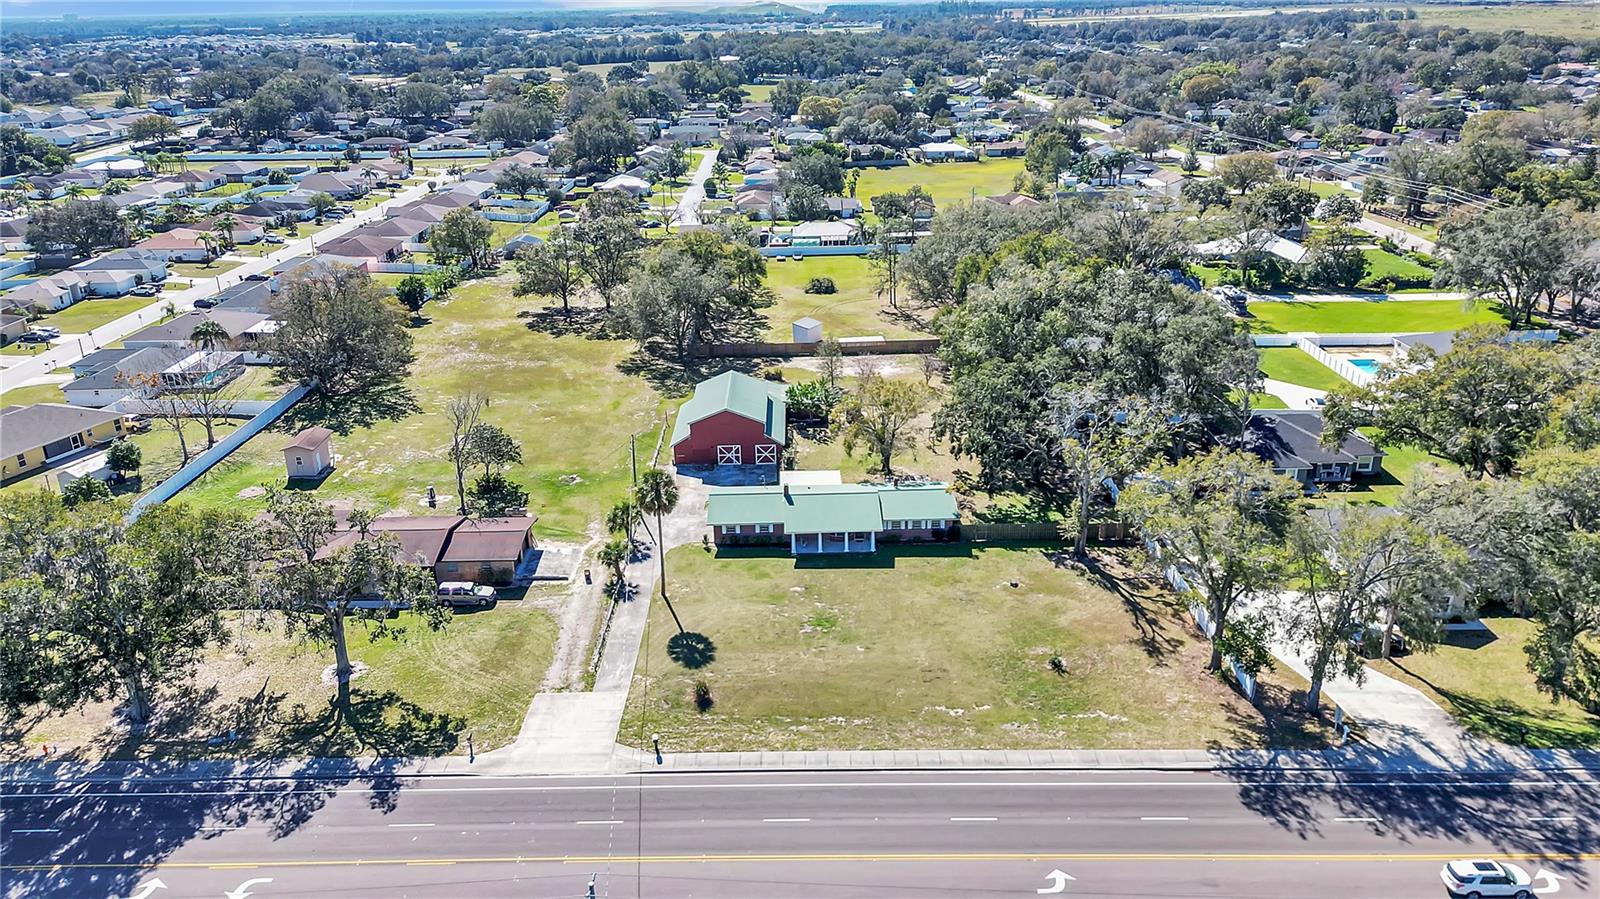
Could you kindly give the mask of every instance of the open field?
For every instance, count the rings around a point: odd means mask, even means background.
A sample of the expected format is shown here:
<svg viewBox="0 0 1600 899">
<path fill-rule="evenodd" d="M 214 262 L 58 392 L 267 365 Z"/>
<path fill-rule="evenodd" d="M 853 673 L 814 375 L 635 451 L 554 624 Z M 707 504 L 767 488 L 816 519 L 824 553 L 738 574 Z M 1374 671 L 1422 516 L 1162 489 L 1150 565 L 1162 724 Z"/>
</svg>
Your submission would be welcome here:
<svg viewBox="0 0 1600 899">
<path fill-rule="evenodd" d="M 1297 347 L 1260 347 L 1260 369 L 1268 378 L 1315 389 L 1327 391 L 1348 384 L 1339 375 Z"/>
<path fill-rule="evenodd" d="M 786 554 L 753 549 L 710 553 L 696 546 L 678 548 L 666 560 L 670 589 L 686 628 L 703 633 L 715 649 L 698 669 L 675 662 L 668 644 L 675 631 L 664 604 L 656 599 L 620 738 L 642 746 L 657 732 L 666 751 L 934 748 L 1257 746 L 1272 742 L 1305 743 L 1308 734 L 1270 731 L 1260 714 L 1227 686 L 1203 673 L 1205 647 L 1170 596 L 1108 556 L 1110 586 L 1075 572 L 1049 549 L 1036 547 L 945 545 L 887 548 L 870 557 L 789 558 Z M 692 690 L 698 680 L 709 686 L 712 706 L 698 712 Z M 1066 673 L 1054 674 L 1048 660 L 1059 655 Z"/>
<path fill-rule="evenodd" d="M 975 162 L 955 162 L 911 165 L 891 168 L 863 168 L 854 196 L 870 209 L 870 197 L 892 192 L 902 192 L 914 185 L 920 185 L 932 195 L 937 208 L 942 209 L 978 197 L 1001 194 L 1011 190 L 1014 178 L 1023 169 L 1023 160 L 1019 158 L 1001 158 Z"/>
<path fill-rule="evenodd" d="M 129 314 L 159 303 L 159 297 L 148 297 L 126 296 L 114 298 L 97 298 L 85 299 L 66 308 L 47 315 L 35 322 L 33 326 L 54 326 L 60 328 L 63 334 L 84 333 Z"/>
<path fill-rule="evenodd" d="M 769 102 L 775 85 L 769 84 L 744 84 L 739 87 L 744 92 L 746 101 L 752 103 L 762 103 Z"/>
<path fill-rule="evenodd" d="M 1415 7 L 1418 22 L 1487 31 L 1517 30 L 1575 41 L 1600 37 L 1600 5 L 1590 3 L 1507 4 L 1479 5 L 1422 5 Z"/>
<path fill-rule="evenodd" d="M 1388 661 L 1370 662 L 1374 668 L 1418 687 L 1446 709 L 1470 732 L 1514 744 L 1526 743 L 1536 747 L 1600 746 L 1600 718 L 1569 701 L 1553 702 L 1535 689 L 1533 676 L 1527 669 L 1524 648 L 1535 633 L 1535 624 L 1528 619 L 1509 617 L 1484 617 L 1483 622 L 1494 635 L 1488 642 L 1459 635 L 1428 653 L 1417 652 Z"/>
<path fill-rule="evenodd" d="M 337 691 L 321 677 L 333 660 L 332 650 L 291 641 L 278 630 L 245 626 L 245 616 L 233 618 L 234 645 L 208 652 L 195 678 L 157 694 L 157 716 L 144 740 L 130 741 L 126 730 L 114 724 L 112 703 L 98 703 L 66 716 L 25 716 L 20 726 L 0 731 L 0 758 L 37 757 L 42 744 L 49 743 L 52 756 L 88 758 L 150 758 L 400 756 L 464 753 L 469 732 L 479 753 L 514 740 L 527 707 L 553 655 L 557 627 L 549 614 L 517 603 L 503 603 L 493 610 L 456 616 L 438 633 L 402 615 L 403 634 L 398 640 L 374 639 L 362 623 L 350 624 L 351 659 L 368 670 L 352 682 L 352 719 L 340 723 L 328 702 Z M 234 741 L 207 742 L 232 730 L 239 738 Z"/>
<path fill-rule="evenodd" d="M 367 412 L 300 407 L 283 423 L 257 436 L 176 499 L 203 505 L 238 506 L 246 488 L 283 484 L 282 446 L 295 426 L 318 423 L 335 429 L 336 470 L 317 489 L 322 497 L 360 502 L 378 509 L 424 514 L 427 486 L 437 488 L 440 513 L 455 508 L 455 472 L 448 456 L 449 432 L 443 406 L 450 397 L 471 389 L 487 390 L 491 403 L 484 420 L 503 427 L 521 442 L 524 464 L 512 467 L 507 476 L 530 491 L 530 512 L 539 516 L 538 535 L 568 539 L 579 537 L 623 492 L 629 476 L 629 435 L 636 436 L 641 462 L 648 459 L 668 405 L 645 380 L 617 368 L 631 355 L 631 343 L 590 338 L 583 333 L 589 310 L 577 314 L 571 333 L 559 313 L 545 311 L 543 300 L 511 297 L 509 276 L 462 286 L 444 303 L 429 303 L 422 312 L 432 320 L 414 331 L 416 358 L 408 384 L 421 410 L 394 418 Z M 536 318 L 519 317 L 519 311 L 536 311 Z"/>
<path fill-rule="evenodd" d="M 877 276 L 865 256 L 808 257 L 802 261 L 767 259 L 767 283 L 775 295 L 776 303 L 763 311 L 770 323 L 764 339 L 788 342 L 792 337 L 791 325 L 797 319 L 809 316 L 823 323 L 825 335 L 836 337 L 877 335 L 890 338 L 925 336 L 911 321 L 894 316 L 885 298 L 877 296 Z M 838 291 L 833 294 L 807 294 L 804 289 L 810 280 L 819 277 L 831 277 Z"/>
<path fill-rule="evenodd" d="M 1466 304 L 1457 300 L 1395 300 L 1370 302 L 1318 301 L 1266 301 L 1249 303 L 1251 317 L 1247 322 L 1249 329 L 1257 333 L 1319 332 L 1324 333 L 1401 333 L 1455 330 L 1477 323 L 1506 323 L 1506 318 L 1494 305 L 1484 302 Z"/>
</svg>

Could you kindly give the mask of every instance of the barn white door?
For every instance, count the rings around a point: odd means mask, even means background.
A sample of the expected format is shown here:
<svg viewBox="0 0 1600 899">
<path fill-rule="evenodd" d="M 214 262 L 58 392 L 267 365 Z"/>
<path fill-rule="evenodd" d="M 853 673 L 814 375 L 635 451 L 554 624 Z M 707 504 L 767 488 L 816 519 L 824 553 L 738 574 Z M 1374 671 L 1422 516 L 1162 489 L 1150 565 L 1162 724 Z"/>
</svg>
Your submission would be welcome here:
<svg viewBox="0 0 1600 899">
<path fill-rule="evenodd" d="M 778 460 L 777 445 L 757 445 L 755 448 L 755 464 L 777 464 Z"/>
<path fill-rule="evenodd" d="M 727 464 L 742 464 L 742 447 L 739 445 L 719 445 L 716 450 L 716 461 L 718 465 Z"/>
</svg>

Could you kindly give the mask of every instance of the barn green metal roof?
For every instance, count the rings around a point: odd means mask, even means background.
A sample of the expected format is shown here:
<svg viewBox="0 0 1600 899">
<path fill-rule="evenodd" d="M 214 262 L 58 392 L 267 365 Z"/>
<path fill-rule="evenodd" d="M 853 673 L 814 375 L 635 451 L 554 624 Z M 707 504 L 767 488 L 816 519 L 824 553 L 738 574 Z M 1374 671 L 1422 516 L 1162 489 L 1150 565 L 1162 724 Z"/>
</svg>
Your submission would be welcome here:
<svg viewBox="0 0 1600 899">
<path fill-rule="evenodd" d="M 958 518 L 955 500 L 942 483 L 903 487 L 863 484 L 789 485 L 787 495 L 781 485 L 712 488 L 707 501 L 707 522 L 710 526 L 748 524 L 781 524 L 786 532 L 807 533 L 880 530 L 885 520 L 914 519 L 953 520 Z"/>
<path fill-rule="evenodd" d="M 696 385 L 693 396 L 681 406 L 673 428 L 671 443 L 675 445 L 689 437 L 691 424 L 724 411 L 729 411 L 763 424 L 765 436 L 781 445 L 786 442 L 786 385 L 758 379 L 733 371 L 727 371 Z"/>
</svg>

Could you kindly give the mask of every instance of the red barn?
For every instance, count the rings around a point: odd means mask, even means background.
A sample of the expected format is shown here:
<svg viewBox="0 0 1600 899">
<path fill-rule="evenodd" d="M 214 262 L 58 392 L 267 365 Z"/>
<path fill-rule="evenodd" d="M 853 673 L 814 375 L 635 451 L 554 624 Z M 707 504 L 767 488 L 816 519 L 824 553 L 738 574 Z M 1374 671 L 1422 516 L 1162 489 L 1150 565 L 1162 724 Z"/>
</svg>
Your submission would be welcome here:
<svg viewBox="0 0 1600 899">
<path fill-rule="evenodd" d="M 679 410 L 672 436 L 673 458 L 676 465 L 778 464 L 786 438 L 786 389 L 784 385 L 729 371 L 697 384 L 694 394 Z"/>
</svg>

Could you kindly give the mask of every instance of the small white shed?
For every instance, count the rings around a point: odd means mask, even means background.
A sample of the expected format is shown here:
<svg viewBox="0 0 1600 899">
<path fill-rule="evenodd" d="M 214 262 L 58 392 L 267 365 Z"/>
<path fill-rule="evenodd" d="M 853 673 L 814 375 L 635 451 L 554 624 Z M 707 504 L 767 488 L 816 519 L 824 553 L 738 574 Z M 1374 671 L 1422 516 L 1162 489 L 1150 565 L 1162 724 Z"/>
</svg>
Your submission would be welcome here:
<svg viewBox="0 0 1600 899">
<path fill-rule="evenodd" d="M 796 343 L 816 343 L 821 341 L 823 324 L 811 317 L 805 317 L 792 322 L 792 341 Z"/>
</svg>

